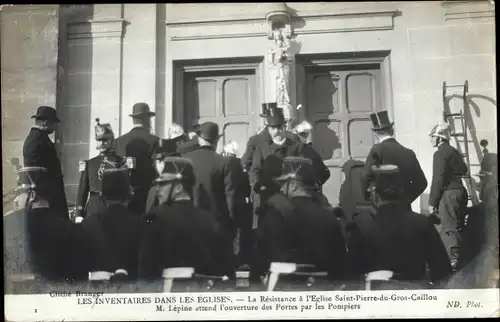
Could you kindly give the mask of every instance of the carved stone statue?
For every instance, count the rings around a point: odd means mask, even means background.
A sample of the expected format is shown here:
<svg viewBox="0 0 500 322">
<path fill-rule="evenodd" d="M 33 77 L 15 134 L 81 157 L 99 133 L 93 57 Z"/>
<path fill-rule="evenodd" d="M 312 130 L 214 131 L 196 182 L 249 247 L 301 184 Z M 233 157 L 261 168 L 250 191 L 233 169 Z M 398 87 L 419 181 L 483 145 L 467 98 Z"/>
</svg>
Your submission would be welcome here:
<svg viewBox="0 0 500 322">
<path fill-rule="evenodd" d="M 272 81 L 273 79 L 276 96 L 277 106 L 284 109 L 285 118 L 291 112 L 290 97 L 290 72 L 291 62 L 294 60 L 288 51 L 289 47 L 289 43 L 287 39 L 283 34 L 282 29 L 273 29 L 273 39 L 274 43 L 269 52 L 268 57 L 271 68 L 270 72 Z"/>
</svg>

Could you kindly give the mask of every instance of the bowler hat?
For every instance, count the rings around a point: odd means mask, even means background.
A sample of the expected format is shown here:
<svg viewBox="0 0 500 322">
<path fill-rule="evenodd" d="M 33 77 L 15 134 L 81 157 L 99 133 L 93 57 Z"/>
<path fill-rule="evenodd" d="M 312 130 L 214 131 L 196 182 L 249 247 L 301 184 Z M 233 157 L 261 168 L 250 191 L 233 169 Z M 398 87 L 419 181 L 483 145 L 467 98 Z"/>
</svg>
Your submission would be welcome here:
<svg viewBox="0 0 500 322">
<path fill-rule="evenodd" d="M 105 169 L 102 174 L 101 187 L 101 193 L 104 198 L 111 200 L 125 200 L 131 196 L 132 190 L 131 190 L 129 170 L 128 168 L 111 168 L 109 169 Z"/>
<path fill-rule="evenodd" d="M 142 116 L 152 117 L 156 115 L 155 112 L 152 112 L 148 104 L 143 102 L 141 102 L 133 105 L 133 112 L 128 116 L 135 117 L 144 117 Z"/>
<path fill-rule="evenodd" d="M 201 124 L 198 136 L 207 141 L 213 141 L 223 136 L 219 134 L 219 127 L 217 123 L 211 122 L 206 122 L 202 124 Z"/>
<path fill-rule="evenodd" d="M 56 110 L 54 108 L 47 106 L 39 106 L 37 110 L 36 114 L 30 118 L 34 118 L 38 120 L 47 120 L 60 122 L 60 120 L 57 116 L 56 114 Z"/>
<path fill-rule="evenodd" d="M 386 111 L 381 111 L 379 112 L 370 114 L 370 116 L 372 123 L 373 127 L 372 128 L 373 131 L 377 131 L 385 129 L 390 127 L 394 125 L 394 122 L 390 122 L 388 112 Z"/>
<path fill-rule="evenodd" d="M 313 165 L 311 160 L 307 158 L 299 157 L 287 157 L 283 160 L 282 171 L 282 175 L 275 180 L 280 181 L 294 180 L 312 184 L 316 183 L 316 178 Z"/>
<path fill-rule="evenodd" d="M 190 159 L 185 158 L 181 157 L 171 156 L 173 157 L 167 157 L 162 160 L 163 164 L 162 171 L 159 176 L 155 181 L 157 183 L 162 183 L 174 181 L 182 181 L 190 184 L 194 184 L 195 177 L 194 172 L 193 166 Z"/>
<path fill-rule="evenodd" d="M 277 103 L 271 102 L 273 103 L 262 103 L 261 108 L 261 114 L 258 116 L 263 117 L 267 117 L 269 113 L 269 109 L 276 108 L 277 108 Z"/>
<path fill-rule="evenodd" d="M 266 120 L 266 124 L 269 126 L 277 126 L 285 124 L 285 120 L 282 108 L 274 107 L 272 107 L 267 109 L 267 115 L 265 115 Z"/>
</svg>

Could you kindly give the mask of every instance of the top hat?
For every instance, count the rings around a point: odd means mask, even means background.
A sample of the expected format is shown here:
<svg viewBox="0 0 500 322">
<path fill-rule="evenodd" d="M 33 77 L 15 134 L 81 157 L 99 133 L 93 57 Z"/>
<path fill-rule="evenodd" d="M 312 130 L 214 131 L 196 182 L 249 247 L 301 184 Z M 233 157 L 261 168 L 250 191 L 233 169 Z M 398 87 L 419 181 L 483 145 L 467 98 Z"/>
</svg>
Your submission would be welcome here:
<svg viewBox="0 0 500 322">
<path fill-rule="evenodd" d="M 372 123 L 373 127 L 372 128 L 373 131 L 377 131 L 385 129 L 390 127 L 394 125 L 394 122 L 390 122 L 388 112 L 386 111 L 383 111 L 379 112 L 370 114 L 370 116 Z"/>
<path fill-rule="evenodd" d="M 129 170 L 128 168 L 122 168 L 112 168 L 106 169 L 102 172 L 101 187 L 101 195 L 105 198 L 111 200 L 124 200 L 130 197 L 132 190 L 131 190 Z"/>
<path fill-rule="evenodd" d="M 451 133 L 450 132 L 450 126 L 447 122 L 439 121 L 431 130 L 429 134 L 429 136 L 434 137 L 438 137 L 442 138 L 446 140 L 450 140 Z"/>
<path fill-rule="evenodd" d="M 316 177 L 313 165 L 311 160 L 307 158 L 299 157 L 287 157 L 283 160 L 282 171 L 282 175 L 277 178 L 276 181 L 281 181 L 294 180 L 312 184 L 316 183 Z"/>
<path fill-rule="evenodd" d="M 273 103 L 262 103 L 261 106 L 261 114 L 258 115 L 261 117 L 267 117 L 269 114 L 269 109 L 276 108 L 277 108 L 277 103 L 271 102 Z"/>
<path fill-rule="evenodd" d="M 156 115 L 155 112 L 152 112 L 148 104 L 143 102 L 141 102 L 133 105 L 133 112 L 129 116 L 136 118 L 139 117 L 144 117 L 144 116 L 148 117 L 152 117 Z"/>
<path fill-rule="evenodd" d="M 186 158 L 174 156 L 170 156 L 172 157 L 167 157 L 162 160 L 163 166 L 162 172 L 159 176 L 155 181 L 157 183 L 163 183 L 175 181 L 180 181 L 187 182 L 193 184 L 195 179 L 194 171 L 193 166 L 190 160 Z"/>
<path fill-rule="evenodd" d="M 39 106 L 35 115 L 31 116 L 31 118 L 34 118 L 38 120 L 46 120 L 60 122 L 60 120 L 57 116 L 56 114 L 56 110 L 54 108 L 47 106 Z"/>
<path fill-rule="evenodd" d="M 108 139 L 112 139 L 114 138 L 114 134 L 110 124 L 109 123 L 101 124 L 99 123 L 101 119 L 97 118 L 94 120 L 98 123 L 95 126 L 95 139 L 98 140 Z"/>
<path fill-rule="evenodd" d="M 271 126 L 277 126 L 285 124 L 285 120 L 283 110 L 282 108 L 276 107 L 276 103 L 268 103 L 267 102 L 268 106 L 266 109 L 266 114 L 263 114 L 266 120 L 266 125 Z"/>
<path fill-rule="evenodd" d="M 219 132 L 219 127 L 217 123 L 211 122 L 206 122 L 202 124 L 201 124 L 198 136 L 207 141 L 213 141 L 221 137 L 222 136 Z"/>
<path fill-rule="evenodd" d="M 21 190 L 27 190 L 34 189 L 38 188 L 42 190 L 48 187 L 50 181 L 48 171 L 45 167 L 24 167 L 18 170 L 18 185 Z"/>
</svg>

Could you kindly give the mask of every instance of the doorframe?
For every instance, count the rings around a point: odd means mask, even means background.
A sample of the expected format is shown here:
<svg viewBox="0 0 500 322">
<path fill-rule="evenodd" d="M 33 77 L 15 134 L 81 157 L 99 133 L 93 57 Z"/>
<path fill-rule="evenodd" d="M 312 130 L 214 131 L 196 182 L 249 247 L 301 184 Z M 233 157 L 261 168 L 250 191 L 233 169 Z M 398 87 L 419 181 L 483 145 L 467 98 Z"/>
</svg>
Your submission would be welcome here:
<svg viewBox="0 0 500 322">
<path fill-rule="evenodd" d="M 258 56 L 258 57 L 228 58 L 207 59 L 185 60 L 177 60 L 173 61 L 173 74 L 172 117 L 173 122 L 183 126 L 184 124 L 184 74 L 189 73 L 219 71 L 248 70 L 255 73 L 255 97 L 252 102 L 256 106 L 252 107 L 251 113 L 253 120 L 253 124 L 257 124 L 257 118 L 259 113 L 264 91 L 264 72 L 263 68 L 264 56 Z"/>
<path fill-rule="evenodd" d="M 359 52 L 349 53 L 306 54 L 296 55 L 296 67 L 297 103 L 305 105 L 305 109 L 298 114 L 299 122 L 304 121 L 307 114 L 307 94 L 306 92 L 307 86 L 306 82 L 307 78 L 307 70 L 313 67 L 330 67 L 350 65 L 358 65 L 380 63 L 382 100 L 382 108 L 388 111 L 391 119 L 395 122 L 394 115 L 393 101 L 392 82 L 390 65 L 390 50 L 384 51 Z"/>
</svg>

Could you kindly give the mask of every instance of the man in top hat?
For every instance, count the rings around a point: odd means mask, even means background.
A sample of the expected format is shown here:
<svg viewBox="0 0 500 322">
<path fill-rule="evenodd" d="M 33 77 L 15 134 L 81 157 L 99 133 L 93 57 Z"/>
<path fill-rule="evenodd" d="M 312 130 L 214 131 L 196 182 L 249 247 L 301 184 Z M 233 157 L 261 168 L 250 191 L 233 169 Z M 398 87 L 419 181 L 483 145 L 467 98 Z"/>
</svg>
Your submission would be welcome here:
<svg viewBox="0 0 500 322">
<path fill-rule="evenodd" d="M 343 279 L 347 271 L 347 257 L 345 245 L 340 225 L 335 216 L 323 207 L 319 205 L 315 199 L 315 191 L 317 182 L 316 172 L 310 159 L 299 157 L 288 157 L 284 159 L 281 174 L 276 180 L 281 186 L 281 194 L 276 194 L 269 198 L 265 213 L 261 217 L 257 231 L 256 251 L 254 255 L 254 264 L 252 268 L 252 279 L 265 273 L 268 269 L 271 262 L 291 262 L 299 264 L 313 264 L 320 271 L 327 271 L 330 278 L 337 280 Z"/>
<path fill-rule="evenodd" d="M 108 169 L 133 167 L 133 165 L 127 164 L 127 159 L 117 154 L 114 148 L 114 134 L 110 124 L 100 124 L 97 117 L 95 129 L 95 138 L 97 142 L 97 148 L 99 155 L 87 161 L 80 161 L 79 170 L 81 173 L 77 196 L 76 213 L 76 217 L 84 217 L 93 215 L 100 212 L 105 208 L 101 197 L 102 192 L 101 188 L 102 176 L 104 170 Z"/>
<path fill-rule="evenodd" d="M 313 163 L 316 173 L 317 184 L 319 188 L 329 178 L 330 174 L 329 170 L 324 164 L 320 157 L 310 145 L 307 145 L 298 140 L 291 139 L 285 130 L 285 120 L 282 109 L 277 107 L 274 103 L 267 104 L 266 117 L 266 130 L 268 139 L 259 141 L 254 150 L 252 165 L 249 172 L 250 180 L 254 192 L 258 192 L 262 191 L 261 187 L 267 190 L 266 195 L 273 194 L 273 190 L 280 190 L 275 184 L 273 178 L 279 175 L 281 170 L 280 163 L 268 162 L 265 170 L 263 167 L 265 160 L 271 156 L 277 157 L 282 160 L 286 157 L 291 156 L 299 156 L 311 159 Z M 254 211 L 257 211 L 259 207 L 265 203 L 258 194 L 254 194 Z M 275 164 L 279 166 L 271 166 Z"/>
<path fill-rule="evenodd" d="M 393 279 L 417 284 L 423 287 L 428 287 L 430 282 L 439 287 L 443 286 L 452 271 L 445 247 L 431 220 L 427 217 L 411 211 L 407 206 L 406 200 L 402 197 L 404 193 L 403 188 L 396 179 L 400 177 L 400 170 L 396 165 L 388 164 L 377 164 L 370 168 L 371 175 L 374 181 L 373 197 L 374 203 L 373 211 L 365 211 L 356 213 L 353 218 L 353 224 L 350 228 L 348 244 L 352 272 L 360 277 L 369 272 L 381 270 L 389 270 L 394 272 Z M 426 277 L 426 266 L 428 267 L 430 280 Z"/>
<path fill-rule="evenodd" d="M 135 213 L 127 207 L 132 195 L 128 169 L 124 168 L 104 169 L 102 176 L 102 195 L 105 208 L 93 216 L 85 218 L 81 223 L 83 238 L 86 242 L 83 248 L 83 256 L 86 260 L 90 272 L 102 271 L 112 273 L 116 279 L 125 280 L 135 279 L 137 275 L 137 258 L 142 235 L 142 222 L 140 214 Z"/>
<path fill-rule="evenodd" d="M 216 218 L 223 228 L 229 240 L 233 241 L 236 235 L 237 227 L 237 223 L 242 221 L 240 217 L 242 213 L 241 208 L 245 203 L 245 190 L 248 189 L 241 184 L 241 175 L 243 172 L 241 164 L 236 158 L 226 158 L 216 152 L 216 148 L 219 140 L 222 135 L 219 134 L 219 127 L 216 123 L 210 122 L 206 122 L 201 125 L 198 140 L 200 147 L 193 151 L 184 154 L 184 157 L 191 160 L 194 170 L 196 181 L 194 192 L 194 199 L 195 205 L 199 208 L 209 212 Z"/>
<path fill-rule="evenodd" d="M 131 174 L 131 184 L 133 188 L 134 195 L 130 203 L 130 208 L 139 213 L 144 213 L 145 211 L 148 192 L 154 179 L 156 174 L 153 164 L 153 156 L 155 145 L 159 138 L 151 133 L 151 118 L 156 114 L 150 110 L 149 104 L 144 103 L 136 103 L 133 107 L 133 113 L 129 115 L 133 118 L 134 127 L 131 131 L 121 136 L 116 139 L 116 150 L 119 155 L 135 158 L 135 168 Z"/>
<path fill-rule="evenodd" d="M 60 121 L 56 114 L 56 110 L 48 106 L 40 106 L 37 110 L 36 114 L 31 117 L 35 119 L 35 124 L 31 129 L 24 143 L 23 149 L 24 167 L 43 167 L 47 169 L 51 184 L 51 196 L 49 197 L 51 206 L 56 213 L 63 218 L 69 218 L 68 210 L 64 186 L 63 176 L 60 161 L 54 143 L 50 140 L 49 135 L 55 131 Z"/>
<path fill-rule="evenodd" d="M 178 157 L 166 157 L 162 162 L 164 163 L 162 173 L 155 181 L 158 191 L 160 206 L 144 215 L 145 227 L 143 243 L 141 245 L 139 259 L 139 278 L 144 279 L 161 279 L 163 269 L 174 267 L 193 267 L 198 274 L 225 276 L 234 276 L 234 255 L 231 251 L 231 244 L 220 224 L 214 216 L 206 211 L 195 207 L 193 200 L 193 191 L 196 179 L 192 163 L 189 159 Z"/>
<path fill-rule="evenodd" d="M 468 198 L 468 194 L 462 182 L 462 178 L 468 171 L 467 167 L 459 151 L 450 145 L 450 128 L 447 122 L 440 122 L 434 126 L 429 134 L 431 143 L 436 150 L 433 156 L 433 174 L 429 200 L 429 213 L 433 214 L 437 214 L 441 221 L 438 230 L 446 247 L 453 267 L 457 264 L 460 252 L 461 236 L 461 232 L 464 227 L 464 223 Z"/>
<path fill-rule="evenodd" d="M 417 199 L 427 186 L 427 181 L 415 153 L 411 150 L 401 145 L 394 137 L 394 122 L 390 122 L 387 110 L 370 114 L 373 127 L 372 129 L 379 142 L 372 147 L 365 162 L 365 169 L 366 173 L 362 185 L 363 192 L 365 192 L 368 200 L 369 196 L 368 192 L 373 182 L 371 167 L 377 164 L 395 164 L 400 170 L 400 176 L 399 181 L 403 188 L 403 193 L 402 198 L 410 210 L 412 202 Z"/>
</svg>

